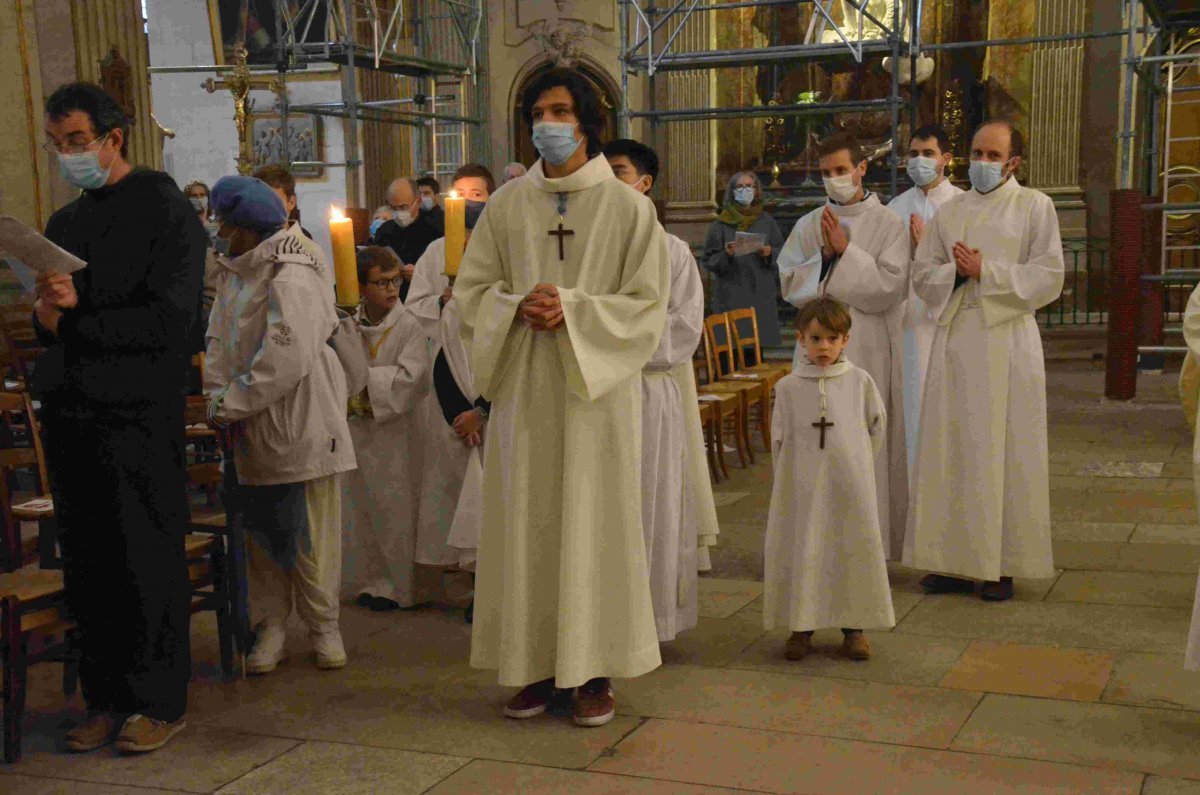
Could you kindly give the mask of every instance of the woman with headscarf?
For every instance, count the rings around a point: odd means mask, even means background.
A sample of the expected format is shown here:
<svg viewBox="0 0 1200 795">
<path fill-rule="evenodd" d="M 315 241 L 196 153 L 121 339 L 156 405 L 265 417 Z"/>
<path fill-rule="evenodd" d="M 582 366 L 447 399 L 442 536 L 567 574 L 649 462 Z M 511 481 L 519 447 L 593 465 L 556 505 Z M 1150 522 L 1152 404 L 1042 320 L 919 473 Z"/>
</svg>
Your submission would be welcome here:
<svg viewBox="0 0 1200 795">
<path fill-rule="evenodd" d="M 284 627 L 293 605 L 309 629 L 319 669 L 344 667 L 346 656 L 339 629 L 339 589 L 341 569 L 341 499 L 339 475 L 356 467 L 346 417 L 348 382 L 337 354 L 328 342 L 339 329 L 326 263 L 311 254 L 297 225 L 288 225 L 285 205 L 269 186 L 253 177 L 223 177 L 213 188 L 213 206 L 221 225 L 216 242 L 220 256 L 216 297 L 208 328 L 205 392 L 209 397 L 209 416 L 214 425 L 228 427 L 237 474 L 236 517 L 249 531 L 251 604 L 261 618 L 247 663 L 249 673 L 270 673 L 284 657 Z"/>
<path fill-rule="evenodd" d="M 701 263 L 712 275 L 712 311 L 717 314 L 735 309 L 752 307 L 756 310 L 760 342 L 763 347 L 779 346 L 781 342 L 777 304 L 779 281 L 776 261 L 784 240 L 776 221 L 764 210 L 761 184 L 752 172 L 739 172 L 730 179 L 726 190 L 724 207 L 709 227 Z M 736 253 L 735 244 L 739 232 L 760 235 L 763 241 L 759 250 L 746 253 Z"/>
</svg>

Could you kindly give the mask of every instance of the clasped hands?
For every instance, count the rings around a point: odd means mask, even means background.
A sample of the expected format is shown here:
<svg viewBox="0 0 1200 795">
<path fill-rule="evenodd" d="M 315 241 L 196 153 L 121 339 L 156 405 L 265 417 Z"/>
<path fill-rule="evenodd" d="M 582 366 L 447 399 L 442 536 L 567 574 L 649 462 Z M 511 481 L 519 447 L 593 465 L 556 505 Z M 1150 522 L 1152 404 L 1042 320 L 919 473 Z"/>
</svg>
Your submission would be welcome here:
<svg viewBox="0 0 1200 795">
<path fill-rule="evenodd" d="M 561 301 L 557 289 L 553 284 L 542 283 L 535 286 L 531 292 L 521 301 L 520 308 L 521 320 L 536 331 L 553 331 L 563 324 L 563 311 Z"/>
<path fill-rule="evenodd" d="M 960 241 L 955 243 L 952 251 L 957 272 L 960 276 L 978 279 L 981 275 L 983 260 L 982 255 L 979 249 L 972 248 Z"/>
<path fill-rule="evenodd" d="M 452 428 L 459 439 L 468 447 L 476 447 L 481 445 L 481 433 L 484 423 L 483 415 L 478 408 L 473 408 L 459 414 L 452 423 Z"/>
<path fill-rule="evenodd" d="M 35 313 L 40 324 L 52 333 L 57 334 L 58 326 L 64 310 L 72 309 L 78 306 L 78 296 L 71 276 L 50 272 L 37 274 L 36 283 L 37 300 L 35 304 Z"/>
<path fill-rule="evenodd" d="M 844 254 L 849 244 L 849 239 L 846 232 L 827 205 L 823 210 L 820 221 L 822 242 L 822 258 L 828 260 Z"/>
</svg>

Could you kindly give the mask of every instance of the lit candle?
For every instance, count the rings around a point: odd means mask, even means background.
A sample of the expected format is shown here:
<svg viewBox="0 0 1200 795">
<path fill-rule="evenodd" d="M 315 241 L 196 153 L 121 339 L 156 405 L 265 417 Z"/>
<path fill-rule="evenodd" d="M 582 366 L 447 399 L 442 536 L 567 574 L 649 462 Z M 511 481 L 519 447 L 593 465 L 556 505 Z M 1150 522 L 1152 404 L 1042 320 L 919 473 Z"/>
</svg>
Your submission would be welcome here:
<svg viewBox="0 0 1200 795">
<path fill-rule="evenodd" d="M 443 204 L 445 225 L 445 275 L 452 279 L 456 277 L 464 253 L 466 242 L 465 211 L 465 199 L 452 190 L 445 199 Z"/>
<path fill-rule="evenodd" d="M 335 278 L 337 305 L 344 307 L 356 307 L 359 302 L 359 287 L 352 220 L 335 207 L 331 207 L 330 218 L 330 230 Z"/>
</svg>

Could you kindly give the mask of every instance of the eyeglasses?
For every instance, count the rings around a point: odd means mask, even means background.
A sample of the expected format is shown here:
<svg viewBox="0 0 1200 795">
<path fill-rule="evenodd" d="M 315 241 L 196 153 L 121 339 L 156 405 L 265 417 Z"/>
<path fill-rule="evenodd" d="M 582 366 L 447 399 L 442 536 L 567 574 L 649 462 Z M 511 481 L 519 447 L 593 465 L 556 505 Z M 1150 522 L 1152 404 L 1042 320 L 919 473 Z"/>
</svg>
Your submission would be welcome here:
<svg viewBox="0 0 1200 795">
<path fill-rule="evenodd" d="M 94 145 L 98 144 L 102 145 L 110 133 L 106 133 L 85 144 L 68 144 L 64 146 L 59 146 L 54 140 L 46 140 L 42 146 L 46 152 L 73 155 L 81 154 L 91 150 Z"/>
<path fill-rule="evenodd" d="M 390 287 L 398 289 L 400 288 L 404 280 L 402 276 L 398 276 L 391 279 L 383 279 L 367 282 L 369 284 L 381 290 L 384 290 Z"/>
</svg>

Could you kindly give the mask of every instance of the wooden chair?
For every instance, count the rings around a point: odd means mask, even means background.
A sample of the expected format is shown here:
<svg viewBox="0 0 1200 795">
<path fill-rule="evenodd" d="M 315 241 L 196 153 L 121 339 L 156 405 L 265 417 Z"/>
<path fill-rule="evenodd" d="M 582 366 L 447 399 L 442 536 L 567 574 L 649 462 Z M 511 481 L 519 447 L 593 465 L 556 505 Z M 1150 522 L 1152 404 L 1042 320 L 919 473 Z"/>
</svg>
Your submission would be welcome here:
<svg viewBox="0 0 1200 795">
<path fill-rule="evenodd" d="M 756 411 L 765 449 L 770 452 L 771 380 L 762 374 L 742 372 L 735 368 L 736 354 L 727 317 L 722 314 L 708 317 L 705 321 L 705 340 L 711 361 L 709 370 L 715 383 L 735 383 L 747 391 L 746 433 L 748 445 L 749 435 L 749 419 L 752 408 Z"/>
<path fill-rule="evenodd" d="M 34 330 L 32 318 L 33 308 L 26 303 L 0 305 L 0 335 L 5 347 L 5 363 L 11 370 L 19 385 L 17 389 L 24 390 L 30 382 L 31 366 L 44 350 Z"/>
<path fill-rule="evenodd" d="M 706 457 L 710 471 L 710 475 L 714 483 L 720 483 L 721 475 L 716 457 L 717 447 L 715 440 L 717 423 L 715 410 L 712 402 L 702 400 L 697 403 L 702 430 L 704 434 L 706 450 Z"/>
<path fill-rule="evenodd" d="M 744 384 L 714 381 L 711 351 L 705 338 L 697 352 L 703 354 L 702 358 L 693 358 L 693 363 L 699 396 L 715 395 L 720 398 L 719 409 L 721 422 L 718 426 L 719 459 L 727 478 L 727 469 L 724 465 L 724 428 L 727 423 L 732 424 L 734 443 L 742 468 L 753 462 L 753 455 L 749 448 L 747 433 L 748 391 L 752 388 Z"/>
<path fill-rule="evenodd" d="M 778 381 L 791 372 L 791 362 L 763 362 L 755 307 L 727 311 L 728 328 L 736 354 L 738 372 L 761 374 L 767 378 L 772 389 Z M 754 364 L 748 366 L 746 354 L 748 350 L 752 353 Z"/>
<path fill-rule="evenodd" d="M 36 494 L 43 497 L 50 495 L 49 482 L 37 419 L 28 393 L 0 392 L 0 431 L 5 438 L 0 443 L 0 507 L 0 571 L 14 571 L 36 559 L 38 551 L 38 538 L 33 535 L 25 539 L 22 534 L 22 518 L 14 513 L 14 505 L 19 501 L 17 487 L 20 469 L 32 473 Z"/>
</svg>

